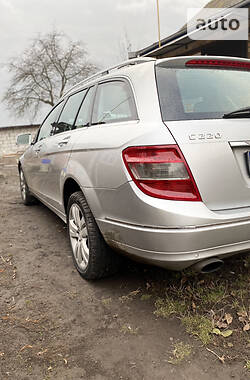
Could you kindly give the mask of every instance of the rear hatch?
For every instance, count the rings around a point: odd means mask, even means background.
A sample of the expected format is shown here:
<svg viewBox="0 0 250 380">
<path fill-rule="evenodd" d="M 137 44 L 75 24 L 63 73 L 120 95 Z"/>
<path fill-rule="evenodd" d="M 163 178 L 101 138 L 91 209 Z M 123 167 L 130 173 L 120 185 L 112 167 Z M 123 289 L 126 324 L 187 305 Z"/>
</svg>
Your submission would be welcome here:
<svg viewBox="0 0 250 380">
<path fill-rule="evenodd" d="M 189 166 L 197 185 L 204 203 L 212 210 L 221 210 L 241 208 L 250 206 L 250 111 L 238 112 L 231 115 L 226 115 L 233 111 L 250 106 L 250 60 L 224 59 L 217 60 L 207 58 L 189 59 L 176 60 L 176 66 L 168 61 L 162 61 L 156 67 L 156 75 L 162 116 L 164 121 L 183 153 Z M 193 66 L 188 62 L 194 62 Z"/>
</svg>

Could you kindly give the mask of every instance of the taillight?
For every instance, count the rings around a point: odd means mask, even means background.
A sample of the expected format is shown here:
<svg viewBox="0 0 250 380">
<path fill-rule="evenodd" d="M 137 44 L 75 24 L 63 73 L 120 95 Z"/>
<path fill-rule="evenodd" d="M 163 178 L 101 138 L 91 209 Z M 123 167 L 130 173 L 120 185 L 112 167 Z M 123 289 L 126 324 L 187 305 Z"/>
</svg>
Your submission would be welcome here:
<svg viewBox="0 0 250 380">
<path fill-rule="evenodd" d="M 195 201 L 201 201 L 201 197 L 189 168 L 180 150 L 177 145 L 169 145 L 165 146 L 149 146 L 129 147 L 123 151 L 123 159 L 128 171 L 136 185 L 146 194 L 153 197 L 172 200 Z"/>
<path fill-rule="evenodd" d="M 190 67 L 194 66 L 207 67 L 215 67 L 230 68 L 243 69 L 250 70 L 250 62 L 236 61 L 229 60 L 211 59 L 193 59 L 186 62 L 186 66 Z"/>
</svg>

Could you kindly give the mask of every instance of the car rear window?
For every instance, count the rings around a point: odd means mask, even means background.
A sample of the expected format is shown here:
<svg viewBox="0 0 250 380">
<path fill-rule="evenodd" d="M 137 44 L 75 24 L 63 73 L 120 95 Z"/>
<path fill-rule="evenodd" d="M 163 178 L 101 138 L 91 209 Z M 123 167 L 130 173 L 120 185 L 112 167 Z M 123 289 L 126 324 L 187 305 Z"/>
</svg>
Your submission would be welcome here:
<svg viewBox="0 0 250 380">
<path fill-rule="evenodd" d="M 222 69 L 200 68 L 194 68 L 176 69 L 160 66 L 156 66 L 156 77 L 159 95 L 160 104 L 162 115 L 164 121 L 177 120 L 208 119 L 221 118 L 225 113 L 233 111 L 237 109 L 250 106 L 250 71 Z"/>
</svg>

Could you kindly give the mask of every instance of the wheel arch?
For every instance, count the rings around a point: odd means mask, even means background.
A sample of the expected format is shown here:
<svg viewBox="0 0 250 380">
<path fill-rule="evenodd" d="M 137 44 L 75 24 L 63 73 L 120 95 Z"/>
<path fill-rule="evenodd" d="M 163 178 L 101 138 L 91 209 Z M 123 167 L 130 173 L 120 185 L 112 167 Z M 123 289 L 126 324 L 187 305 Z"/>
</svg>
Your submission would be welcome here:
<svg viewBox="0 0 250 380">
<path fill-rule="evenodd" d="M 64 185 L 63 186 L 63 202 L 65 213 L 66 215 L 67 213 L 67 207 L 70 196 L 75 192 L 80 191 L 82 192 L 85 199 L 89 207 L 95 218 L 99 218 L 102 217 L 102 208 L 100 202 L 100 201 L 94 188 L 87 188 L 83 189 L 75 178 L 71 177 L 68 177 L 65 181 Z"/>
<path fill-rule="evenodd" d="M 66 180 L 63 187 L 63 203 L 65 211 L 65 213 L 67 213 L 67 209 L 68 203 L 70 197 L 73 193 L 78 191 L 82 191 L 81 187 L 80 186 L 76 180 L 70 177 L 66 179 Z"/>
</svg>

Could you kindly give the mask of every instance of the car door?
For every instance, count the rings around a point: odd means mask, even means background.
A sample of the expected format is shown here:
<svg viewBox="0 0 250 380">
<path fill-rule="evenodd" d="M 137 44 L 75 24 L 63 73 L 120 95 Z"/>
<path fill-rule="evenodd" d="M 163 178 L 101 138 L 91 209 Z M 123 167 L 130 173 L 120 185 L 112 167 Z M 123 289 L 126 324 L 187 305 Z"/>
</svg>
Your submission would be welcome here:
<svg viewBox="0 0 250 380">
<path fill-rule="evenodd" d="M 103 201 L 101 208 L 105 215 L 110 215 L 111 208 L 117 213 L 120 208 L 118 202 L 114 202 L 115 196 L 115 189 L 119 188 L 123 183 L 127 181 L 127 176 L 124 170 L 121 152 L 122 147 L 130 141 L 141 135 L 141 125 L 139 125 L 138 117 L 133 92 L 129 82 L 124 79 L 116 79 L 99 83 L 97 89 L 94 104 L 91 126 L 88 128 L 85 136 L 79 136 L 75 141 L 68 165 L 67 169 L 67 173 L 71 173 L 74 178 L 80 178 L 80 183 L 86 197 L 91 203 L 91 209 L 94 215 L 98 215 L 98 202 L 92 204 L 91 199 L 92 195 L 101 202 Z"/>
<path fill-rule="evenodd" d="M 85 89 L 74 94 L 68 98 L 57 123 L 54 129 L 54 134 L 50 139 L 46 147 L 46 152 L 43 152 L 43 158 L 48 164 L 48 170 L 47 181 L 45 185 L 44 192 L 48 202 L 60 212 L 64 212 L 62 198 L 62 188 L 67 169 L 67 165 L 72 148 L 73 143 L 84 130 L 86 130 L 90 120 L 90 107 L 94 93 L 94 89 L 93 87 L 89 89 Z"/>
<path fill-rule="evenodd" d="M 47 116 L 41 126 L 33 142 L 29 148 L 24 155 L 23 162 L 23 167 L 26 180 L 29 187 L 32 192 L 40 197 L 44 194 L 44 184 L 46 181 L 46 175 L 48 171 L 48 163 L 43 160 L 43 156 L 50 138 L 54 125 L 58 118 L 60 112 L 63 106 L 63 101 L 54 108 L 51 111 Z"/>
</svg>

